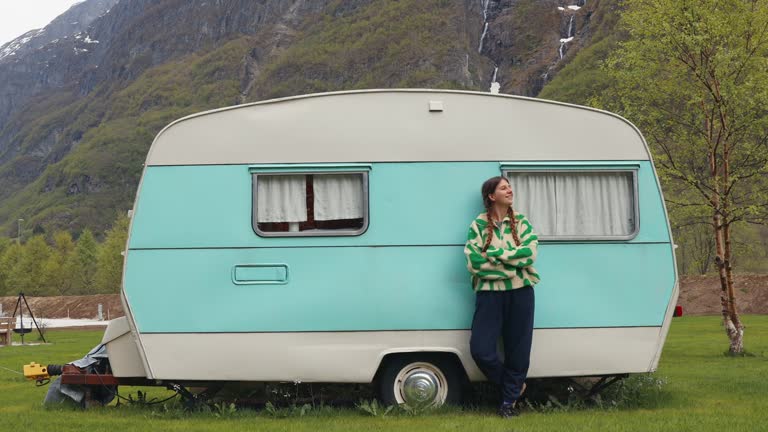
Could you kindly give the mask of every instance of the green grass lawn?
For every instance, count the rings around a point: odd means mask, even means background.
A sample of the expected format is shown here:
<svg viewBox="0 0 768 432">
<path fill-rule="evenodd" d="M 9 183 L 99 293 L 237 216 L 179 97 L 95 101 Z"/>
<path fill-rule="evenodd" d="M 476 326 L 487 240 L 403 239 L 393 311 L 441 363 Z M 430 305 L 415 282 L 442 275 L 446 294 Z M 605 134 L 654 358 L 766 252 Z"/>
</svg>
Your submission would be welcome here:
<svg viewBox="0 0 768 432">
<path fill-rule="evenodd" d="M 455 430 L 460 431 L 656 431 L 768 431 L 768 316 L 744 316 L 746 327 L 746 347 L 754 356 L 735 358 L 723 356 L 728 344 L 718 317 L 687 317 L 675 319 L 665 347 L 658 372 L 653 376 L 665 383 L 660 387 L 643 387 L 640 396 L 619 408 L 579 408 L 549 411 L 527 411 L 517 419 L 505 420 L 495 417 L 492 406 L 473 409 L 450 408 L 414 416 L 395 414 L 384 418 L 368 416 L 359 409 L 340 409 L 310 410 L 304 417 L 273 418 L 263 411 L 240 409 L 232 413 L 185 413 L 175 405 L 167 410 L 161 406 L 112 406 L 84 411 L 65 409 L 44 409 L 41 404 L 48 387 L 38 387 L 6 369 L 0 369 L 0 431 L 81 431 L 212 430 L 232 432 L 237 430 L 302 431 L 398 430 L 407 431 Z M 80 357 L 100 341 L 102 331 L 49 331 L 50 345 L 0 347 L 0 367 L 20 371 L 23 364 L 33 361 L 44 364 L 69 362 Z M 160 397 L 169 393 L 162 389 L 149 388 L 149 397 Z M 135 388 L 124 387 L 120 393 L 135 392 Z"/>
</svg>

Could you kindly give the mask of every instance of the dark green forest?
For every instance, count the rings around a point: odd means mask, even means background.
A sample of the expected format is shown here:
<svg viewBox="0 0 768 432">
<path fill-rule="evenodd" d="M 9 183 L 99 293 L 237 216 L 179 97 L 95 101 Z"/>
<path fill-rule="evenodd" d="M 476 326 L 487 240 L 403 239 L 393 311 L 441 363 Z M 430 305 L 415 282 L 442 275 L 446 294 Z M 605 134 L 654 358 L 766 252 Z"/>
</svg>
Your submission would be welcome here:
<svg viewBox="0 0 768 432">
<path fill-rule="evenodd" d="M 80 295 L 110 293 L 117 293 L 120 288 L 123 263 L 123 252 L 126 245 L 129 218 L 125 215 L 120 215 L 103 235 L 103 241 L 98 243 L 90 229 L 83 230 L 75 240 L 68 231 L 60 230 L 50 233 L 38 232 L 26 239 L 0 239 L 0 296 L 12 296 L 22 292 L 28 295 L 39 296 Z"/>
</svg>

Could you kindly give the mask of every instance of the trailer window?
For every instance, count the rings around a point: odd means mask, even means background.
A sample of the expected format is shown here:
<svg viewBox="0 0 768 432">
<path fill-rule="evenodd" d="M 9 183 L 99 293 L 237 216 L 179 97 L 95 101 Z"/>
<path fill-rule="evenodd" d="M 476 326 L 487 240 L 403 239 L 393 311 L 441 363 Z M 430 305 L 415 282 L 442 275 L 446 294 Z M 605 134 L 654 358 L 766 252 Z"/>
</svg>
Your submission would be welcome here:
<svg viewBox="0 0 768 432">
<path fill-rule="evenodd" d="M 317 173 L 291 174 L 253 174 L 253 200 L 254 204 L 253 223 L 257 233 L 264 236 L 326 235 L 360 235 L 367 225 L 367 173 Z"/>
<path fill-rule="evenodd" d="M 514 208 L 527 215 L 541 237 L 557 239 L 591 239 L 604 238 L 625 239 L 634 236 L 637 230 L 637 208 L 635 171 L 596 171 L 592 172 L 558 171 L 506 171 L 514 192 Z"/>
</svg>

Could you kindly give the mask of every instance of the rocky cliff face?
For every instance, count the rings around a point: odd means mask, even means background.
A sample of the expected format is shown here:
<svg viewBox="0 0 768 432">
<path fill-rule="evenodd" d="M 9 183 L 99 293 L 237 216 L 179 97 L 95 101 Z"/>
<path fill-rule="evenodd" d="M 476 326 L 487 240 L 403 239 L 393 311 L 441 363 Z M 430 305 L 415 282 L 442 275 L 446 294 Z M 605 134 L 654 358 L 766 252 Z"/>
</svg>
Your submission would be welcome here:
<svg viewBox="0 0 768 432">
<path fill-rule="evenodd" d="M 482 18 L 476 31 L 479 35 L 478 51 L 492 63 L 485 73 L 489 82 L 498 82 L 502 93 L 536 96 L 564 65 L 585 45 L 589 44 L 591 37 L 591 20 L 594 13 L 601 8 L 601 0 L 563 0 L 559 1 L 537 0 L 479 0 L 472 3 L 471 10 Z"/>
<path fill-rule="evenodd" d="M 144 155 L 154 135 L 169 121 L 195 111 L 280 96 L 341 89 L 391 87 L 447 87 L 488 91 L 494 87 L 505 93 L 535 96 L 590 39 L 593 17 L 607 9 L 599 0 L 288 0 L 88 0 L 73 7 L 42 30 L 34 30 L 0 48 L 0 230 L 18 217 L 42 226 L 66 226 L 75 231 L 86 224 L 98 230 L 109 224 L 116 208 L 130 208 Z"/>
<path fill-rule="evenodd" d="M 101 82 L 131 81 L 147 69 L 175 58 L 217 45 L 237 35 L 251 35 L 282 22 L 296 25 L 300 19 L 323 10 L 327 0 L 262 1 L 238 0 L 191 1 L 187 0 L 123 0 L 108 14 L 94 23 L 92 30 L 94 37 L 106 40 L 92 53 L 93 61 L 99 66 L 86 71 L 80 84 L 80 91 L 86 94 Z"/>
<path fill-rule="evenodd" d="M 231 1 L 141 0 L 89 0 L 74 6 L 43 29 L 31 31 L 0 47 L 0 131 L 16 111 L 35 94 L 74 86 L 81 96 L 89 93 L 100 83 L 132 80 L 149 68 L 163 63 L 170 59 L 197 51 L 206 46 L 212 46 L 237 34 L 252 34 L 286 15 L 298 17 L 321 10 L 325 1 L 270 1 L 256 2 L 245 0 Z M 4 149 L 0 141 L 0 152 Z"/>
<path fill-rule="evenodd" d="M 0 47 L 0 130 L 12 114 L 22 106 L 32 95 L 48 90 L 66 85 L 88 64 L 84 62 L 84 56 L 77 55 L 87 52 L 89 46 L 97 43 L 90 40 L 84 33 L 95 20 L 105 15 L 118 0 L 91 0 L 74 5 L 44 28 L 30 31 Z"/>
<path fill-rule="evenodd" d="M 0 46 L 0 64 L 14 62 L 50 43 L 71 37 L 84 31 L 98 18 L 106 14 L 112 6 L 116 4 L 119 0 L 91 0 L 77 3 L 42 29 L 34 29 L 5 44 Z"/>
</svg>

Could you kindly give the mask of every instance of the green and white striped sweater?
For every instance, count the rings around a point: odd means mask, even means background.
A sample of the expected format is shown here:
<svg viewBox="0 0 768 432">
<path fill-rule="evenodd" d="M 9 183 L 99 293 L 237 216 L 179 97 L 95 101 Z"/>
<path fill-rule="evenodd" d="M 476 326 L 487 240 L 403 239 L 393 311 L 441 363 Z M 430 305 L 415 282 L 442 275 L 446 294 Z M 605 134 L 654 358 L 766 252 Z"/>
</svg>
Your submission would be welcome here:
<svg viewBox="0 0 768 432">
<path fill-rule="evenodd" d="M 486 213 L 481 213 L 470 225 L 467 242 L 464 251 L 467 258 L 467 267 L 471 274 L 472 286 L 475 291 L 502 291 L 531 286 L 539 282 L 540 278 L 533 265 L 537 255 L 538 238 L 528 220 L 523 214 L 515 213 L 517 228 L 521 244 L 516 247 L 511 228 L 509 216 L 504 218 L 500 225 L 493 228 L 494 235 L 484 257 L 481 252 L 488 235 L 488 221 Z"/>
</svg>

